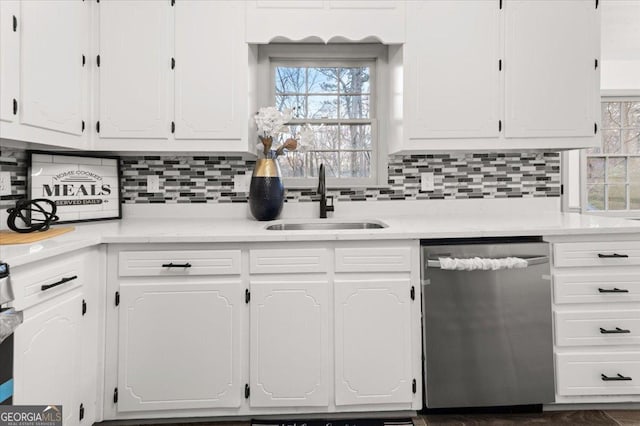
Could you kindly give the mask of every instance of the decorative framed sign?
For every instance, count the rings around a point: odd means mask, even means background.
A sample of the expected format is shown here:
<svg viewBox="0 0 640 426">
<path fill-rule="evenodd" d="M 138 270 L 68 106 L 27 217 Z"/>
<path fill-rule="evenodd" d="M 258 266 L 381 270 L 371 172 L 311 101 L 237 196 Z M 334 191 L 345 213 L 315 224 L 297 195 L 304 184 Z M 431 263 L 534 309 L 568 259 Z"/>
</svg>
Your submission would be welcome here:
<svg viewBox="0 0 640 426">
<path fill-rule="evenodd" d="M 58 209 L 56 213 L 60 219 L 57 223 L 64 223 L 116 219 L 121 219 L 120 163 L 119 157 L 111 156 L 80 155 L 72 153 L 55 153 L 39 151 L 29 151 L 28 166 L 28 195 L 30 199 L 44 198 L 53 201 Z"/>
</svg>

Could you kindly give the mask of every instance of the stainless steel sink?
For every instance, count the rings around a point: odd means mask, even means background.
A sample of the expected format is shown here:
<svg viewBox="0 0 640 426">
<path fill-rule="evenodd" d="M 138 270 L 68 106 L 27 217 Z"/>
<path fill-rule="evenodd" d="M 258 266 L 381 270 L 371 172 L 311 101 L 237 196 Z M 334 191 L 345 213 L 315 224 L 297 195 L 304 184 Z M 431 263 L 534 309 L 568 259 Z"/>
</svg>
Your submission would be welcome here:
<svg viewBox="0 0 640 426">
<path fill-rule="evenodd" d="M 266 226 L 265 230 L 275 230 L 282 231 L 287 230 L 320 231 L 324 230 L 328 231 L 335 230 L 355 230 L 382 229 L 387 227 L 387 225 L 381 222 L 368 221 L 358 222 L 346 222 L 324 221 L 320 221 L 316 222 L 284 222 Z"/>
</svg>

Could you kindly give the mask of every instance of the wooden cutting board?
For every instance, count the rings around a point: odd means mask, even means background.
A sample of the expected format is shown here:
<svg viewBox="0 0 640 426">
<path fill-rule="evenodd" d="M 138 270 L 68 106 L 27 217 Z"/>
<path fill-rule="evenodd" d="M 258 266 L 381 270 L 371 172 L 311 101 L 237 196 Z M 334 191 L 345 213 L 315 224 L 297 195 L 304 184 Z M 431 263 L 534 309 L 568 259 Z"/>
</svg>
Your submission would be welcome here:
<svg viewBox="0 0 640 426">
<path fill-rule="evenodd" d="M 54 227 L 42 232 L 22 233 L 18 233 L 13 231 L 7 230 L 0 231 L 0 245 L 22 244 L 35 242 L 61 235 L 74 230 L 74 226 L 70 226 L 66 227 Z"/>
</svg>

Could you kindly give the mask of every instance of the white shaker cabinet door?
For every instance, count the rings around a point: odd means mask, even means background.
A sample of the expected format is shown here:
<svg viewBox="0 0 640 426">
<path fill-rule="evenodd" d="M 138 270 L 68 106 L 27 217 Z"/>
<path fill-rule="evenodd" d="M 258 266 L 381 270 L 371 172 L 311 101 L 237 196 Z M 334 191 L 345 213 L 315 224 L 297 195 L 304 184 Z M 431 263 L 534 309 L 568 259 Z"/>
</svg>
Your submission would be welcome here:
<svg viewBox="0 0 640 426">
<path fill-rule="evenodd" d="M 21 1 L 21 50 L 21 84 L 20 115 L 21 123 L 30 126 L 78 135 L 82 134 L 83 84 L 83 73 L 82 56 L 86 53 L 88 38 L 86 4 L 79 0 L 63 0 L 57 1 L 37 0 Z"/>
<path fill-rule="evenodd" d="M 205 283 L 122 284 L 120 288 L 119 323 L 118 388 L 118 412 L 198 408 L 239 407 L 241 399 L 241 310 L 246 309 L 241 298 L 242 290 L 239 282 Z"/>
<path fill-rule="evenodd" d="M 17 105 L 19 93 L 19 36 L 18 27 L 20 20 L 20 2 L 17 0 L 7 0 L 5 1 L 0 1 L 0 120 L 11 122 L 16 120 L 17 116 Z"/>
<path fill-rule="evenodd" d="M 32 307 L 24 312 L 24 322 L 16 329 L 15 338 L 14 381 L 15 385 L 14 405 L 63 405 L 63 424 L 71 426 L 79 424 L 78 411 L 82 398 L 91 399 L 86 395 L 82 395 L 82 382 L 80 365 L 82 346 L 81 332 L 82 306 L 82 294 L 78 290 L 68 295 L 59 296 L 45 306 Z"/>
<path fill-rule="evenodd" d="M 373 279 L 335 280 L 335 377 L 336 405 L 403 403 L 411 403 L 413 398 L 412 351 L 420 348 L 412 348 L 411 331 L 411 306 L 410 293 L 411 281 L 407 278 L 392 278 L 388 279 Z"/>
<path fill-rule="evenodd" d="M 405 92 L 407 109 L 408 137 L 412 139 L 495 138 L 499 137 L 499 127 L 501 96 L 499 63 L 500 57 L 500 12 L 498 2 L 491 0 L 473 0 L 459 1 L 441 0 L 431 1 L 409 2 L 407 15 L 406 72 Z"/>
<path fill-rule="evenodd" d="M 505 47 L 506 111 L 505 134 L 507 138 L 588 137 L 594 135 L 594 126 L 599 120 L 597 116 L 598 107 L 599 71 L 594 64 L 599 55 L 599 15 L 594 2 L 581 0 L 511 0 L 505 3 Z"/>
<path fill-rule="evenodd" d="M 169 1 L 158 1 L 136 0 L 122 1 L 113 0 L 99 2 L 99 47 L 100 63 L 98 75 L 99 83 L 98 95 L 99 103 L 100 138 L 147 138 L 166 139 L 170 133 L 169 103 L 171 63 L 172 56 L 169 43 L 170 33 L 172 29 L 171 16 L 172 8 Z"/>
<path fill-rule="evenodd" d="M 328 283 L 324 281 L 308 281 L 288 282 L 284 280 L 280 282 L 251 282 L 250 379 L 250 406 L 255 407 L 281 407 L 328 406 L 329 357 L 328 324 Z"/>
<path fill-rule="evenodd" d="M 244 41 L 242 28 L 244 27 L 244 2 L 234 1 L 178 1 L 175 5 L 175 47 L 176 57 L 175 80 L 175 116 L 176 120 L 175 139 L 241 139 L 246 122 L 246 115 L 247 81 L 247 45 Z"/>
</svg>

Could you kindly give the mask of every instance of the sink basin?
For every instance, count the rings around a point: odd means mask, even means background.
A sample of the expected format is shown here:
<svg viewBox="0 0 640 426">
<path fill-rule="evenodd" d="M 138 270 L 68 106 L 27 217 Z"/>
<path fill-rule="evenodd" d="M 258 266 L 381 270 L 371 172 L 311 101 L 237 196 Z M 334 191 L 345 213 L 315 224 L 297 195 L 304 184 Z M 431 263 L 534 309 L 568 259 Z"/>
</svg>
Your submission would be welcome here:
<svg viewBox="0 0 640 426">
<path fill-rule="evenodd" d="M 387 225 L 381 222 L 372 221 L 350 222 L 324 221 L 318 221 L 316 222 L 285 222 L 266 226 L 265 230 L 276 230 L 280 231 L 289 230 L 329 231 L 334 230 L 359 230 L 382 229 L 387 227 Z"/>
</svg>

